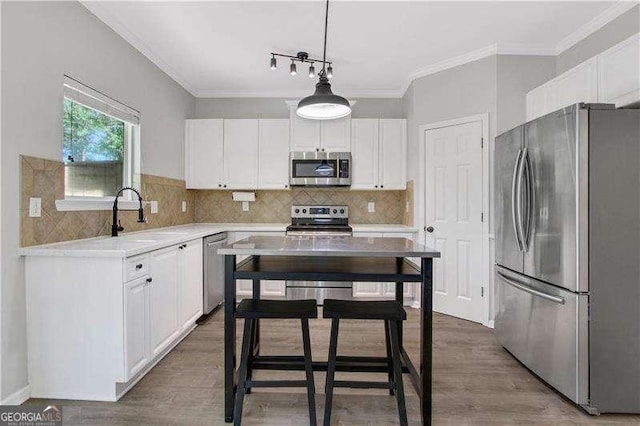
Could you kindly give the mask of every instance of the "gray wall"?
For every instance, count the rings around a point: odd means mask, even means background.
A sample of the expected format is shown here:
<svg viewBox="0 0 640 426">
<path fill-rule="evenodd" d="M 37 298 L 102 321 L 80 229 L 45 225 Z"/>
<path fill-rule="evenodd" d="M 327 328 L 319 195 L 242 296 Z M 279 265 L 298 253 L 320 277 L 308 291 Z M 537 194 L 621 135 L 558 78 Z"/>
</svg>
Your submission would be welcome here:
<svg viewBox="0 0 640 426">
<path fill-rule="evenodd" d="M 555 57 L 550 56 L 498 55 L 497 60 L 497 125 L 496 136 L 521 124 L 526 121 L 526 93 L 555 77 Z"/>
<path fill-rule="evenodd" d="M 196 98 L 195 118 L 289 118 L 289 108 L 285 102 L 293 99 L 289 98 Z M 402 98 L 355 98 L 356 103 L 353 107 L 352 118 L 404 118 Z"/>
<path fill-rule="evenodd" d="M 556 61 L 556 70 L 557 76 L 586 60 L 633 35 L 640 32 L 640 6 L 636 6 L 603 27 L 575 45 L 558 55 Z"/>
<path fill-rule="evenodd" d="M 142 169 L 144 173 L 182 179 L 184 175 L 183 164 L 184 119 L 194 115 L 195 100 L 191 95 L 77 2 L 2 2 L 1 26 L 2 92 L 2 235 L 1 278 L 2 282 L 1 313 L 2 338 L 0 355 L 2 364 L 0 396 L 4 399 L 27 385 L 25 310 L 23 262 L 17 255 L 19 243 L 19 154 L 60 160 L 62 147 L 62 123 L 63 75 L 67 74 L 141 112 Z"/>
</svg>

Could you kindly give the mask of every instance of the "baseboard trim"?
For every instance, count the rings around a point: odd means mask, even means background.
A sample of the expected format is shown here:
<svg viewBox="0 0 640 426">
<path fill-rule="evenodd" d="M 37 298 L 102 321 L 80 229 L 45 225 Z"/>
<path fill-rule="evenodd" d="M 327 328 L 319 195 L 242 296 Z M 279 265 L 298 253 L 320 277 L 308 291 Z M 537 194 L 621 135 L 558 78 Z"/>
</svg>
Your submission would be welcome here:
<svg viewBox="0 0 640 426">
<path fill-rule="evenodd" d="M 486 326 L 489 328 L 493 329 L 494 327 L 494 320 L 490 320 L 490 322 L 489 320 Z"/>
<path fill-rule="evenodd" d="M 21 389 L 20 389 L 1 401 L 1 405 L 20 405 L 29 399 L 31 395 L 30 388 L 29 384 Z"/>
</svg>

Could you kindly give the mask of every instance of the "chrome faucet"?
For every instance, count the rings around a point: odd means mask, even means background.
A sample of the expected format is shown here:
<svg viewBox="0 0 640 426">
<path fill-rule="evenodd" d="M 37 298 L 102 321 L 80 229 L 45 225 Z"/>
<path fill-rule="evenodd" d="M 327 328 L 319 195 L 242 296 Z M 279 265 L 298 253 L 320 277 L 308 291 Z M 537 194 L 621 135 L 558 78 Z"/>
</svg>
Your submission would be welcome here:
<svg viewBox="0 0 640 426">
<path fill-rule="evenodd" d="M 122 192 L 126 190 L 130 190 L 134 192 L 138 195 L 139 206 L 138 213 L 138 223 L 144 223 L 145 221 L 143 206 L 142 201 L 143 203 L 142 197 L 139 191 L 131 187 L 124 187 L 116 193 L 114 202 L 113 207 L 112 228 L 111 237 L 117 237 L 119 232 L 123 231 L 125 227 L 122 227 L 118 218 L 118 197 Z"/>
</svg>

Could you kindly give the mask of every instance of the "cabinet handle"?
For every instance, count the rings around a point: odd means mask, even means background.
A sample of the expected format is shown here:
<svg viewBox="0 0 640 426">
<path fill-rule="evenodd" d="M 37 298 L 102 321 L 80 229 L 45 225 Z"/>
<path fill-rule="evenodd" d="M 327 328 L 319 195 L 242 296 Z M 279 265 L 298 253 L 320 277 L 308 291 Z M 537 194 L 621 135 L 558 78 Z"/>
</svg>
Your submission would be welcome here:
<svg viewBox="0 0 640 426">
<path fill-rule="evenodd" d="M 135 266 L 136 270 L 138 270 L 142 269 L 143 265 L 144 264 L 138 264 Z"/>
<path fill-rule="evenodd" d="M 384 185 L 380 185 L 380 188 L 384 188 Z"/>
<path fill-rule="evenodd" d="M 288 184 L 285 184 L 284 187 L 287 188 L 288 188 Z"/>
<path fill-rule="evenodd" d="M 222 187 L 222 184 L 218 184 L 218 187 Z"/>
<path fill-rule="evenodd" d="M 228 186 L 225 184 L 222 186 L 225 188 Z"/>
<path fill-rule="evenodd" d="M 318 148 L 316 148 L 316 152 L 320 151 L 320 149 Z"/>
<path fill-rule="evenodd" d="M 320 150 L 323 152 L 326 150 L 323 148 Z"/>
<path fill-rule="evenodd" d="M 147 283 L 151 283 L 153 279 L 150 277 L 151 278 L 147 278 L 146 281 Z"/>
<path fill-rule="evenodd" d="M 378 188 L 378 185 L 375 185 L 375 188 Z"/>
</svg>

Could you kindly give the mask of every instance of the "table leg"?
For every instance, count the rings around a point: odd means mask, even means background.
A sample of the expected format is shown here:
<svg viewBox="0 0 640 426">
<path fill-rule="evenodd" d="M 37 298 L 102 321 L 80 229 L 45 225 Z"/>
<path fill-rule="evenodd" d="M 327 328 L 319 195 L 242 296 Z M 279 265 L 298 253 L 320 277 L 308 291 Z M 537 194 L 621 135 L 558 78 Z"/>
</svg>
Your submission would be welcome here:
<svg viewBox="0 0 640 426">
<path fill-rule="evenodd" d="M 258 357 L 260 350 L 260 321 L 256 319 L 254 332 L 255 336 L 254 355 Z M 261 280 L 253 280 L 253 290 L 252 299 L 261 299 Z"/>
<path fill-rule="evenodd" d="M 402 305 L 404 301 L 404 294 L 403 292 L 404 282 L 396 282 L 395 291 L 395 299 Z M 403 349 L 403 325 L 402 321 L 398 321 L 398 333 L 399 347 Z M 402 272 L 402 267 L 404 262 L 404 258 L 396 258 L 396 262 L 397 272 L 400 273 Z"/>
<path fill-rule="evenodd" d="M 224 302 L 224 325 L 225 329 L 224 338 L 224 375 L 225 397 L 225 422 L 229 423 L 233 422 L 233 417 L 236 387 L 236 335 L 235 320 L 236 298 L 236 281 L 234 277 L 234 273 L 236 269 L 236 255 L 225 255 L 225 279 Z"/>
<path fill-rule="evenodd" d="M 433 317 L 432 308 L 432 290 L 433 268 L 433 262 L 431 258 L 421 258 L 421 265 L 422 284 L 421 305 L 420 350 L 421 400 L 421 413 L 423 425 L 431 425 L 432 409 L 432 321 Z"/>
</svg>

